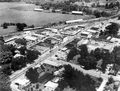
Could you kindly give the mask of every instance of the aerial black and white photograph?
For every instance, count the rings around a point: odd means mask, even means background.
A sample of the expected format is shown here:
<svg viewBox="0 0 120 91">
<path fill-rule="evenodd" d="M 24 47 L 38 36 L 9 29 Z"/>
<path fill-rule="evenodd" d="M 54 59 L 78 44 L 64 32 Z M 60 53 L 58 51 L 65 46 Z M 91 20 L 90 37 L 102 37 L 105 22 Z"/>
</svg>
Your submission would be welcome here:
<svg viewBox="0 0 120 91">
<path fill-rule="evenodd" d="M 0 91 L 120 91 L 120 0 L 0 0 Z"/>
</svg>

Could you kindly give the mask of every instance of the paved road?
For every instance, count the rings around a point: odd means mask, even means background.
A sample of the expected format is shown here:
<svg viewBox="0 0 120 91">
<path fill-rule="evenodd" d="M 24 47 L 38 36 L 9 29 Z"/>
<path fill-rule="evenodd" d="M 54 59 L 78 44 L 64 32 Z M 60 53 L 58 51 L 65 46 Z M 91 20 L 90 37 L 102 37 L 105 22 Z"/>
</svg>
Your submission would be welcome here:
<svg viewBox="0 0 120 91">
<path fill-rule="evenodd" d="M 107 80 L 103 80 L 102 84 L 100 86 L 97 90 L 98 91 L 103 91 L 105 86 L 106 86 L 107 81 L 108 83 L 108 78 Z"/>
</svg>

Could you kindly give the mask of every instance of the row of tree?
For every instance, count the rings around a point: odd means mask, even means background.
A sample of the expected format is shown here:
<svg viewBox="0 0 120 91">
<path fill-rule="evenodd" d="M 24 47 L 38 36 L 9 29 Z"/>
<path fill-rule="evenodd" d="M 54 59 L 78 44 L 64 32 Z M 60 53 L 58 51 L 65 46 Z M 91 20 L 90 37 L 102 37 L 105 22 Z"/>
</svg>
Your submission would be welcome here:
<svg viewBox="0 0 120 91">
<path fill-rule="evenodd" d="M 0 91 L 12 91 L 10 85 L 11 84 L 9 76 L 5 74 L 4 73 L 0 65 Z M 1 55 L 2 47 L 1 46 L 4 45 L 4 39 L 1 35 L 0 37 L 0 61 L 1 59 Z"/>
<path fill-rule="evenodd" d="M 112 3 L 107 3 L 105 6 L 106 9 L 113 9 L 117 7 L 119 8 L 120 7 L 120 3 L 118 2 L 114 2 L 116 3 L 110 2 Z"/>
<path fill-rule="evenodd" d="M 16 26 L 17 31 L 23 31 L 23 29 L 27 27 L 28 28 L 34 28 L 34 25 L 32 25 L 28 26 L 27 24 L 23 23 L 9 23 L 5 22 L 0 26 L 4 28 L 2 29 L 7 29 L 9 25 L 10 26 Z"/>
<path fill-rule="evenodd" d="M 77 62 L 81 65 L 85 67 L 83 68 L 87 70 L 91 69 L 95 69 L 97 68 L 103 71 L 104 72 L 106 68 L 106 65 L 109 64 L 113 63 L 113 64 L 115 63 L 119 65 L 120 65 L 120 61 L 119 63 L 120 57 L 119 58 L 120 52 L 120 47 L 115 47 L 112 52 L 110 52 L 107 50 L 100 48 L 98 48 L 93 51 L 93 49 L 89 54 L 88 49 L 86 45 L 82 45 L 80 46 L 78 47 L 80 48 L 72 48 L 68 54 L 67 57 L 67 61 L 73 60 L 73 59 L 76 55 L 80 55 L 80 56 L 77 60 Z"/>
</svg>

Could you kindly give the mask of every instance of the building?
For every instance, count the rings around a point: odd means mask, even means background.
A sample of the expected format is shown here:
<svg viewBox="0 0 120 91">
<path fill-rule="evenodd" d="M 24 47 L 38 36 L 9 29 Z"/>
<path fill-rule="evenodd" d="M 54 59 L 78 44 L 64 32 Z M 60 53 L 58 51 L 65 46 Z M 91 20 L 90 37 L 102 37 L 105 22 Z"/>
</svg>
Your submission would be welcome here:
<svg viewBox="0 0 120 91">
<path fill-rule="evenodd" d="M 45 64 L 50 65 L 56 67 L 62 66 L 61 65 L 61 64 L 57 62 L 54 61 L 57 59 L 51 58 L 53 59 L 48 59 L 43 61 L 42 63 L 41 61 L 41 64 Z"/>
<path fill-rule="evenodd" d="M 86 31 L 87 32 L 84 31 L 82 32 L 81 33 L 81 37 L 85 37 L 86 39 L 89 35 L 93 35 L 91 33 Z"/>
<path fill-rule="evenodd" d="M 66 21 L 66 24 L 74 23 L 78 23 L 84 20 L 82 19 L 78 19 L 76 20 L 70 20 Z"/>
<path fill-rule="evenodd" d="M 80 40 L 77 44 L 77 46 L 79 46 L 83 44 L 86 44 L 90 41 L 87 39 L 84 39 Z"/>
<path fill-rule="evenodd" d="M 73 11 L 70 13 L 77 15 L 83 15 L 83 12 L 81 11 Z"/>
<path fill-rule="evenodd" d="M 120 39 L 118 38 L 112 38 L 111 37 L 110 42 L 116 43 L 120 43 Z"/>
<path fill-rule="evenodd" d="M 58 87 L 58 83 L 53 83 L 55 82 L 48 81 L 44 86 L 45 88 L 41 91 L 56 91 L 54 90 Z"/>
</svg>

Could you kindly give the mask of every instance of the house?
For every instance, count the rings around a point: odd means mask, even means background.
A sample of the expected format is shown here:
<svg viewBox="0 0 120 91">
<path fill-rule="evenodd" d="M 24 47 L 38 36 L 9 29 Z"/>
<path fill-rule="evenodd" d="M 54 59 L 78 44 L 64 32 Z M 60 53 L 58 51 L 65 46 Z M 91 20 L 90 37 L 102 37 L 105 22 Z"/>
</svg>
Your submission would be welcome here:
<svg viewBox="0 0 120 91">
<path fill-rule="evenodd" d="M 38 39 L 36 37 L 28 36 L 23 37 L 27 40 L 34 41 Z"/>
<path fill-rule="evenodd" d="M 14 81 L 14 86 L 18 86 L 18 89 L 21 89 L 19 90 L 21 91 L 23 87 L 27 86 L 30 82 L 28 79 L 18 79 Z M 20 91 L 18 90 L 16 90 L 18 91 Z"/>
<path fill-rule="evenodd" d="M 55 82 L 48 81 L 44 86 L 45 88 L 41 91 L 56 91 L 54 90 L 58 87 L 58 83 L 53 83 Z"/>
</svg>

